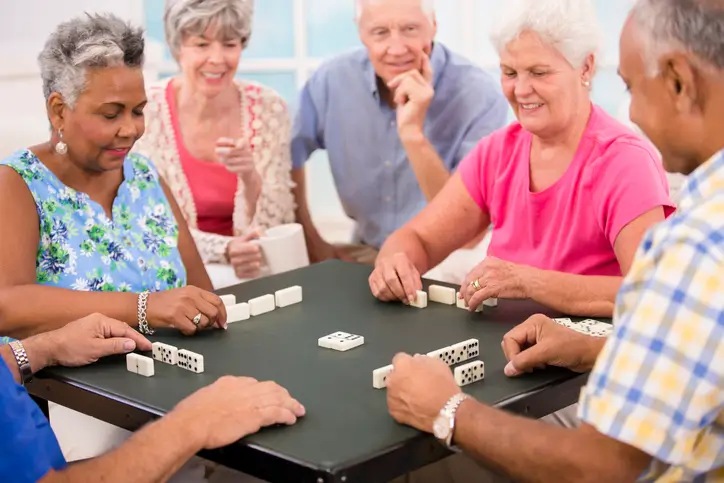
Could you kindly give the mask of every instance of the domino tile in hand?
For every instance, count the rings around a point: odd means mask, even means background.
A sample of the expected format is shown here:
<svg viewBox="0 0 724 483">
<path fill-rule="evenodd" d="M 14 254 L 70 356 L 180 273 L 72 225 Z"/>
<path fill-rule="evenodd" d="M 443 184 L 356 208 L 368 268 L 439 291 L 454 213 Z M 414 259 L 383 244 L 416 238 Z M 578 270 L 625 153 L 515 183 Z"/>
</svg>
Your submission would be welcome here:
<svg viewBox="0 0 724 483">
<path fill-rule="evenodd" d="M 455 305 L 456 296 L 456 292 L 454 288 L 447 287 L 433 284 L 429 286 L 428 292 L 429 294 L 429 301 L 434 302 L 441 303 L 449 305 Z"/>
<path fill-rule="evenodd" d="M 236 296 L 232 294 L 226 294 L 220 296 L 221 300 L 224 305 L 229 306 L 236 304 Z"/>
<path fill-rule="evenodd" d="M 454 376 L 456 383 L 460 386 L 464 386 L 478 381 L 484 379 L 484 361 L 477 360 L 466 364 L 459 366 L 454 369 Z"/>
<path fill-rule="evenodd" d="M 422 308 L 426 308 L 428 304 L 428 294 L 421 290 L 416 291 L 416 299 L 410 302 L 410 307 Z"/>
<path fill-rule="evenodd" d="M 489 307 L 497 307 L 498 303 L 498 299 L 496 298 L 490 298 L 483 301 L 483 305 Z"/>
<path fill-rule="evenodd" d="M 186 350 L 178 350 L 178 360 L 177 365 L 180 367 L 195 373 L 204 373 L 204 359 L 202 355 Z"/>
<path fill-rule="evenodd" d="M 302 302 L 303 297 L 302 294 L 302 287 L 297 285 L 280 290 L 275 292 L 275 301 L 277 307 L 282 308 L 294 304 Z"/>
<path fill-rule="evenodd" d="M 273 311 L 275 308 L 275 300 L 274 295 L 268 294 L 249 300 L 250 314 L 252 316 L 256 316 L 264 314 Z"/>
<path fill-rule="evenodd" d="M 381 389 L 386 387 L 387 380 L 388 374 L 394 369 L 392 364 L 376 369 L 372 373 L 373 383 L 373 387 L 377 389 Z"/>
<path fill-rule="evenodd" d="M 250 317 L 250 307 L 248 303 L 240 303 L 226 307 L 227 315 L 227 323 L 233 323 L 249 319 Z"/>
<path fill-rule="evenodd" d="M 460 292 L 456 292 L 456 306 L 461 309 L 468 310 L 468 307 L 464 299 L 460 298 Z M 483 312 L 485 306 L 481 304 L 475 311 L 476 312 Z"/>
</svg>

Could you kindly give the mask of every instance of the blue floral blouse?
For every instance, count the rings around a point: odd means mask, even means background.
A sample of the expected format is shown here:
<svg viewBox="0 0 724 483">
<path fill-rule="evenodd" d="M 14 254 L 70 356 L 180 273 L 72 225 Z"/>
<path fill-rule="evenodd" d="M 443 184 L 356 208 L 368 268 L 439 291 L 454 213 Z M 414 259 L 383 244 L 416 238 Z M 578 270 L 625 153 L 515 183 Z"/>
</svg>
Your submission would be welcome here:
<svg viewBox="0 0 724 483">
<path fill-rule="evenodd" d="M 109 219 L 103 208 L 86 194 L 67 187 L 29 150 L 21 150 L 0 162 L 14 169 L 25 181 L 34 198 L 40 224 L 40 238 L 36 262 L 36 277 L 39 284 L 84 291 L 123 291 L 127 292 L 160 291 L 185 286 L 186 273 L 178 247 L 178 227 L 170 205 L 161 186 L 157 172 L 149 160 L 135 153 L 129 154 L 123 163 L 124 178 L 112 207 L 112 219 Z"/>
</svg>

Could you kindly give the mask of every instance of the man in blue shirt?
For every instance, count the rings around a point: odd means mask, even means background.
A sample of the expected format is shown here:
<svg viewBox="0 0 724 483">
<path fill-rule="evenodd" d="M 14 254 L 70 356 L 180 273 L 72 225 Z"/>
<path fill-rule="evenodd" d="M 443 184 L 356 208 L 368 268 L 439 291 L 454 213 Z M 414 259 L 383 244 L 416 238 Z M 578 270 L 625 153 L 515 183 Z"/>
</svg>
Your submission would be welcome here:
<svg viewBox="0 0 724 483">
<path fill-rule="evenodd" d="M 50 365 L 80 366 L 91 363 L 106 355 L 127 353 L 137 349 L 144 351 L 151 350 L 151 343 L 125 323 L 96 314 L 67 325 L 61 329 L 0 346 L 0 477 L 4 481 L 19 483 L 40 481 L 46 483 L 60 481 L 166 481 L 189 459 L 201 450 L 225 446 L 270 424 L 292 424 L 304 414 L 304 408 L 281 387 L 272 383 L 262 383 L 253 379 L 227 376 L 189 396 L 164 417 L 140 430 L 121 446 L 103 456 L 67 466 L 48 421 L 21 385 L 34 373 Z"/>
<path fill-rule="evenodd" d="M 346 213 L 357 222 L 356 241 L 377 250 L 390 234 L 417 214 L 441 189 L 461 160 L 479 140 L 505 123 L 508 109 L 497 82 L 477 67 L 439 43 L 433 43 L 436 27 L 432 2 L 423 0 L 358 0 L 357 5 L 357 20 L 360 38 L 366 48 L 342 55 L 322 65 L 314 74 L 303 89 L 292 137 L 293 178 L 296 184 L 297 219 L 304 227 L 307 244 L 312 261 L 344 256 L 344 252 L 325 242 L 314 227 L 306 203 L 304 164 L 311 154 L 318 149 L 326 149 L 337 190 Z"/>
</svg>

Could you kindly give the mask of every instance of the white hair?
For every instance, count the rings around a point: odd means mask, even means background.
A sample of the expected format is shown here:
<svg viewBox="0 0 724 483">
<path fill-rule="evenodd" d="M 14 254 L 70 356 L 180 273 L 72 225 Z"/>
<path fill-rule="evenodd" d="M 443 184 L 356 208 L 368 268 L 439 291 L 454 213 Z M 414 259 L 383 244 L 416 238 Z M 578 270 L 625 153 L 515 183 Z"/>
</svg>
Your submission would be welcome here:
<svg viewBox="0 0 724 483">
<path fill-rule="evenodd" d="M 498 53 L 502 53 L 509 43 L 527 31 L 535 33 L 547 44 L 557 49 L 573 67 L 578 68 L 582 66 L 589 55 L 597 56 L 601 48 L 602 32 L 598 22 L 593 4 L 590 0 L 504 0 L 499 16 L 494 23 L 491 35 L 491 40 Z"/>
<path fill-rule="evenodd" d="M 421 7 L 426 16 L 433 22 L 435 17 L 435 0 L 420 0 Z M 355 21 L 359 22 L 365 4 L 374 1 L 380 2 L 386 0 L 355 0 Z"/>
<path fill-rule="evenodd" d="M 251 34 L 254 5 L 254 0 L 167 0 L 164 17 L 164 24 L 167 43 L 172 53 L 176 58 L 184 37 L 188 36 L 201 35 L 212 24 L 218 27 L 218 33 L 223 40 L 240 39 L 243 47 L 247 46 Z"/>
<path fill-rule="evenodd" d="M 658 61 L 661 56 L 676 50 L 690 52 L 707 65 L 718 70 L 724 69 L 724 2 L 720 0 L 638 0 L 632 11 L 632 17 L 638 28 L 643 46 L 643 56 L 647 74 L 653 77 L 659 73 Z"/>
</svg>

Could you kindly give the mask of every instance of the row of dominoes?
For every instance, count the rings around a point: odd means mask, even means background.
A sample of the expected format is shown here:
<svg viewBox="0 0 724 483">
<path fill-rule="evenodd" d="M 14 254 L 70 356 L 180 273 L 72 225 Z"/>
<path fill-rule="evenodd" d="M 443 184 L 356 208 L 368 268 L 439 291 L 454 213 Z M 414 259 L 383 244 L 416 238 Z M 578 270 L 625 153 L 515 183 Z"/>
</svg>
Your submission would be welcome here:
<svg viewBox="0 0 724 483">
<path fill-rule="evenodd" d="M 155 341 L 152 345 L 152 353 L 153 359 L 171 365 L 176 365 L 192 372 L 199 373 L 204 372 L 204 356 L 184 349 L 179 350 L 177 347 L 167 344 Z"/>
<path fill-rule="evenodd" d="M 293 286 L 280 290 L 276 291 L 274 295 L 269 294 L 254 298 L 245 303 L 236 303 L 236 296 L 232 294 L 228 294 L 219 296 L 226 307 L 227 315 L 227 323 L 232 323 L 247 320 L 251 317 L 261 315 L 273 311 L 277 307 L 282 308 L 302 301 L 302 286 Z"/>
<path fill-rule="evenodd" d="M 479 355 L 479 343 L 478 339 L 470 339 L 459 343 L 429 352 L 426 355 L 430 357 L 438 358 L 450 366 L 463 362 L 476 357 Z M 387 377 L 394 367 L 391 364 L 377 369 L 372 372 L 373 383 L 373 387 L 377 389 L 381 389 L 386 387 Z M 482 361 L 475 361 L 461 366 L 455 369 L 456 381 L 458 380 L 458 370 L 465 369 L 465 373 L 460 377 L 468 378 L 469 369 L 476 368 L 482 364 Z M 484 376 L 484 370 L 478 379 L 471 380 L 464 383 L 467 384 L 482 379 Z M 477 369 L 471 373 L 477 374 Z M 464 385 L 459 382 L 458 384 Z"/>
<path fill-rule="evenodd" d="M 416 293 L 416 299 L 410 305 L 417 308 L 426 308 L 428 304 L 428 300 L 431 302 L 435 302 L 450 305 L 455 305 L 459 308 L 468 310 L 468 307 L 463 299 L 460 298 L 460 292 L 456 292 L 454 288 L 434 284 L 429 286 L 428 293 L 419 289 Z M 485 300 L 476 310 L 476 312 L 482 312 L 484 306 L 494 307 L 497 306 L 497 298 L 491 298 Z"/>
</svg>

